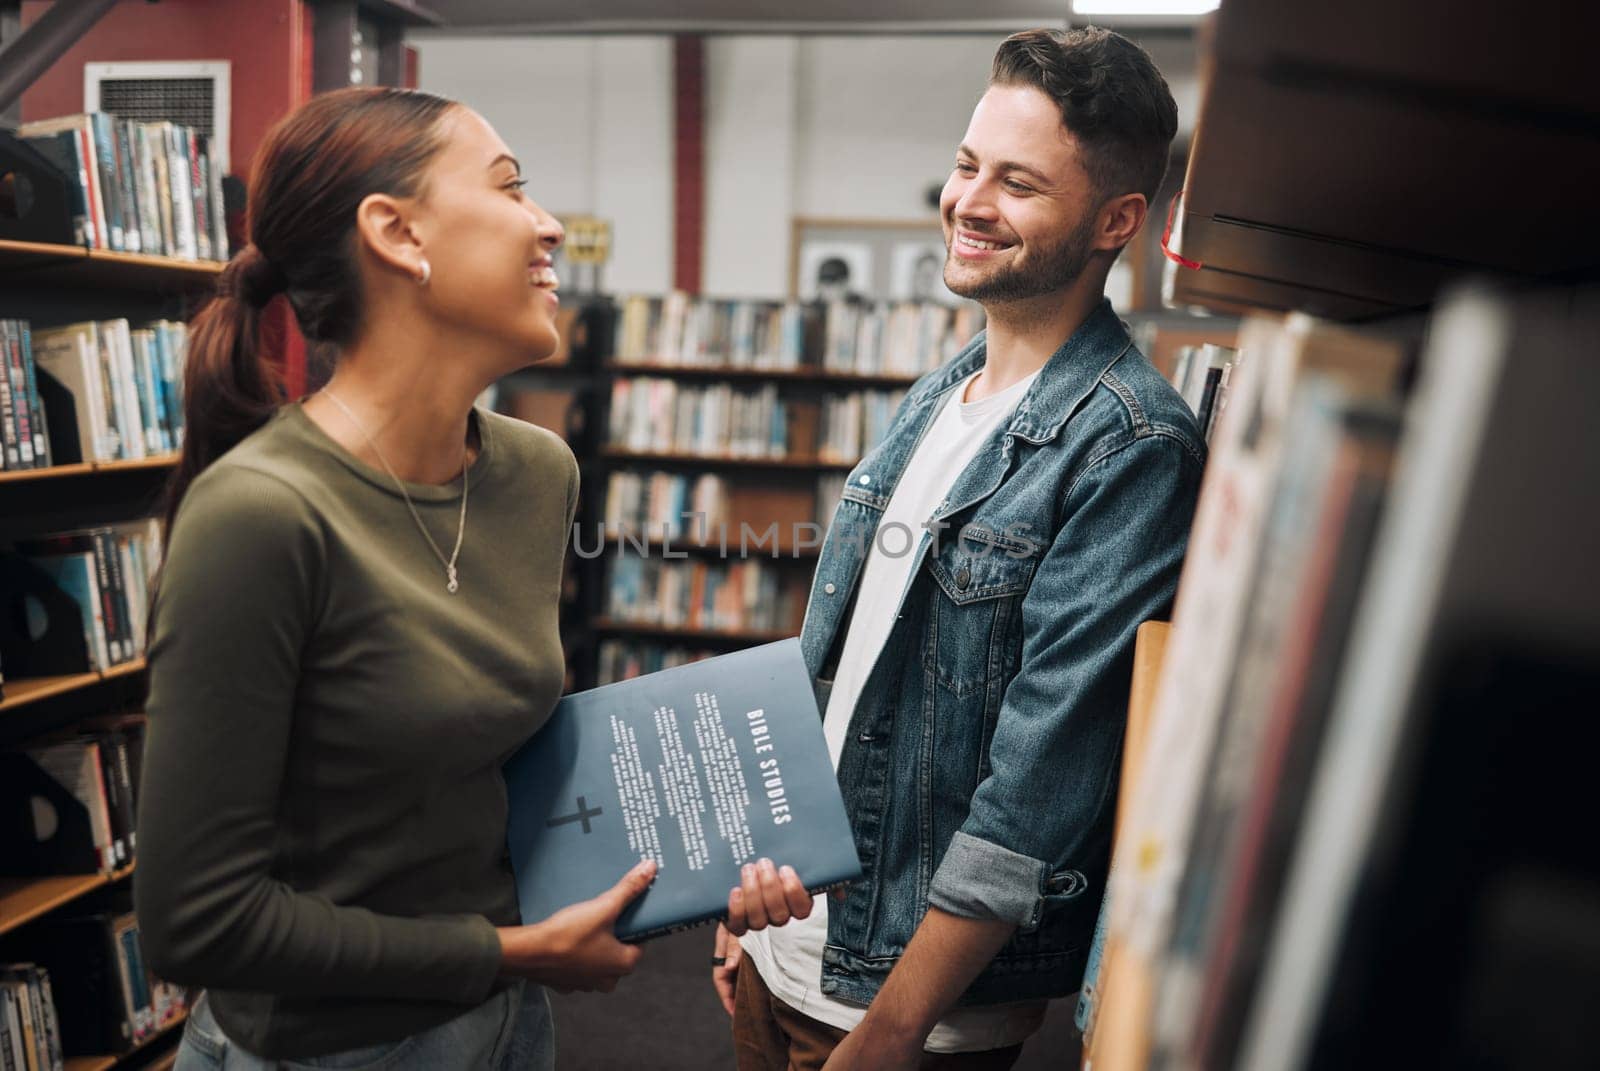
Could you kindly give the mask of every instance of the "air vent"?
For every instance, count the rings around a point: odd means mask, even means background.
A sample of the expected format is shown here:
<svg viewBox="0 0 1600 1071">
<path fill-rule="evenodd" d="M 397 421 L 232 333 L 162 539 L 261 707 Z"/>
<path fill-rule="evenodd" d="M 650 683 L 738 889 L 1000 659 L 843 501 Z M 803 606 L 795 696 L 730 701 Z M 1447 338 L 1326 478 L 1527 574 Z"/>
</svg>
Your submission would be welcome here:
<svg viewBox="0 0 1600 1071">
<path fill-rule="evenodd" d="M 102 111 L 127 119 L 146 122 L 167 121 L 200 130 L 207 135 L 212 156 L 225 174 L 229 172 L 229 157 L 231 64 L 227 62 L 124 62 L 85 64 L 85 111 Z"/>
</svg>

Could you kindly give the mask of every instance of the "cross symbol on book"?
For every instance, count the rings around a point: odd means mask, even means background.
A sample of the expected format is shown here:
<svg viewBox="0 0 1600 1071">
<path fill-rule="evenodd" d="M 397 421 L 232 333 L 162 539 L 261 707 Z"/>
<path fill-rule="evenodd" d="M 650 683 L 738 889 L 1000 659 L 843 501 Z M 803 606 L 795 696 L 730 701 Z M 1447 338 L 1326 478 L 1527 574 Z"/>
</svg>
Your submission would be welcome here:
<svg viewBox="0 0 1600 1071">
<path fill-rule="evenodd" d="M 602 813 L 602 808 L 598 807 L 591 809 L 587 808 L 585 797 L 579 795 L 576 800 L 577 811 L 572 814 L 557 817 L 547 820 L 547 827 L 554 827 L 560 825 L 581 822 L 583 834 L 591 833 L 590 819 Z"/>
</svg>

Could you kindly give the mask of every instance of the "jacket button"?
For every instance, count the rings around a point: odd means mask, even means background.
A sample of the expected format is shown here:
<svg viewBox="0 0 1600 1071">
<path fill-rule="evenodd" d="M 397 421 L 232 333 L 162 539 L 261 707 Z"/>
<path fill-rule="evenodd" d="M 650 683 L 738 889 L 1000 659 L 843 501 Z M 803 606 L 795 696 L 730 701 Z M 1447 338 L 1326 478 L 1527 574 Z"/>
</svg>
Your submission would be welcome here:
<svg viewBox="0 0 1600 1071">
<path fill-rule="evenodd" d="M 824 585 L 824 592 L 829 595 L 833 595 L 837 589 L 833 583 L 829 582 Z"/>
<path fill-rule="evenodd" d="M 869 475 L 863 475 L 859 477 L 859 483 L 864 486 L 869 485 L 871 481 Z"/>
<path fill-rule="evenodd" d="M 955 581 L 958 588 L 964 591 L 969 587 L 971 580 L 971 573 L 967 568 L 963 567 L 955 574 Z"/>
</svg>

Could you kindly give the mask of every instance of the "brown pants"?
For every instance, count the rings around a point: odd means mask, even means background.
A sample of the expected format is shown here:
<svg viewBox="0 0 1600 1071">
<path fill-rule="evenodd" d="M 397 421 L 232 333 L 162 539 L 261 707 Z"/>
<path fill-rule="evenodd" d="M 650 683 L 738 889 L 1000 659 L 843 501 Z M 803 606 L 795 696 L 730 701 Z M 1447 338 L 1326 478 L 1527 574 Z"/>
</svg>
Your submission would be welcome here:
<svg viewBox="0 0 1600 1071">
<path fill-rule="evenodd" d="M 820 1071 L 832 1051 L 844 1038 L 847 1032 L 804 1015 L 774 997 L 747 956 L 738 969 L 733 1022 L 733 1035 L 738 1071 Z M 1006 1071 L 1020 1058 L 1021 1044 L 1007 1048 L 975 1053 L 923 1053 L 921 1071 Z"/>
</svg>

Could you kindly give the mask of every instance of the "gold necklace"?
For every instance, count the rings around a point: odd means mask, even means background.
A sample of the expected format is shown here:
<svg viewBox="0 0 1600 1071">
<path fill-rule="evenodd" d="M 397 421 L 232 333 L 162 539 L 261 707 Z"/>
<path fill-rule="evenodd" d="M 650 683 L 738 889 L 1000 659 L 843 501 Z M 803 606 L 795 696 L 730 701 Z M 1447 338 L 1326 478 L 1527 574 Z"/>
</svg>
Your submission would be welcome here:
<svg viewBox="0 0 1600 1071">
<path fill-rule="evenodd" d="M 463 542 L 468 492 L 468 474 L 467 451 L 464 443 L 461 476 L 463 485 L 457 538 L 452 552 L 448 560 L 423 523 L 404 485 L 372 437 L 346 404 L 325 387 L 320 391 L 340 408 L 365 439 L 399 490 L 419 530 L 446 571 L 448 593 L 455 594 L 459 590 L 457 562 Z"/>
</svg>

